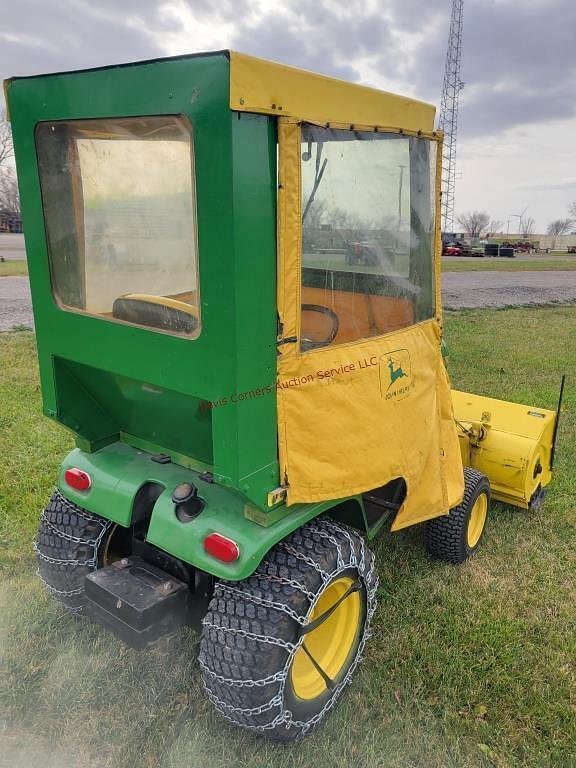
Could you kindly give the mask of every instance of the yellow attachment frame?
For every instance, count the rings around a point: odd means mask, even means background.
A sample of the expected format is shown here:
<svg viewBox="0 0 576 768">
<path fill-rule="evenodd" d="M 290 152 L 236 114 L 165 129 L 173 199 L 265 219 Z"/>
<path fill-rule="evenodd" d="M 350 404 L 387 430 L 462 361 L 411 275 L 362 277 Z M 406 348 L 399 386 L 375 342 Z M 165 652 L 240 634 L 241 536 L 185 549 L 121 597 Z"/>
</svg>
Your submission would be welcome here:
<svg viewBox="0 0 576 768">
<path fill-rule="evenodd" d="M 544 489 L 551 480 L 551 457 L 556 415 L 554 411 L 531 407 L 453 390 L 452 399 L 458 430 L 463 464 L 474 468 L 485 474 L 490 481 L 493 499 L 527 509 L 540 489 Z"/>
</svg>

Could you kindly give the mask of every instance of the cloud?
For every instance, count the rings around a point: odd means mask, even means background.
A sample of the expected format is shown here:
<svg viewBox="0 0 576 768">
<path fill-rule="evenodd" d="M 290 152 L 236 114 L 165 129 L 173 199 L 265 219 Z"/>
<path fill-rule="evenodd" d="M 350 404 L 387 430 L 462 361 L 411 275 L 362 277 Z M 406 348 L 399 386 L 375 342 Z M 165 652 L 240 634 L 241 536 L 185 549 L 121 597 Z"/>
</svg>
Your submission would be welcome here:
<svg viewBox="0 0 576 768">
<path fill-rule="evenodd" d="M 83 68 L 162 55 L 162 49 L 156 40 L 155 33 L 149 33 L 138 27 L 137 20 L 146 17 L 152 27 L 159 7 L 155 0 L 125 0 L 120 4 L 106 0 L 90 3 L 79 0 L 52 0 L 48 3 L 41 3 L 34 0 L 20 0 L 11 7 L 10 14 L 4 14 L 0 28 L 0 74 L 2 78 L 19 75 L 40 74 L 47 72 Z"/>
<path fill-rule="evenodd" d="M 228 47 L 334 76 L 391 89 L 439 103 L 449 19 L 449 0 L 276 0 L 125 0 L 120 4 L 115 0 L 54 0 L 47 5 L 36 0 L 22 0 L 4 20 L 0 33 L 0 72 L 3 76 L 95 66 L 167 54 Z M 466 0 L 462 76 L 466 86 L 462 96 L 461 136 L 474 136 L 541 120 L 545 92 L 548 119 L 566 118 L 576 114 L 576 49 L 572 41 L 576 22 L 576 4 L 571 0 Z"/>
<path fill-rule="evenodd" d="M 401 93 L 439 104 L 450 13 L 450 0 L 224 0 L 50 0 L 20 0 L 5 14 L 0 27 L 0 77 L 82 68 L 227 47 L 304 68 Z M 542 136 L 530 143 L 538 154 L 547 153 L 552 167 L 561 167 L 561 158 L 572 150 L 567 131 L 576 113 L 576 47 L 573 40 L 576 27 L 576 2 L 572 0 L 466 0 L 464 12 L 463 81 L 459 128 L 459 154 L 468 163 L 466 178 L 459 186 L 462 201 L 477 200 L 478 189 L 472 189 L 471 168 L 480 161 L 479 141 L 492 146 L 522 142 L 522 134 L 531 126 L 541 126 Z M 553 146 L 544 134 L 554 131 Z M 520 165 L 508 168 L 511 174 L 521 171 Z"/>
<path fill-rule="evenodd" d="M 475 89 L 472 98 L 467 98 L 465 87 L 461 116 L 462 136 L 475 135 L 529 123 L 541 122 L 544 115 L 550 120 L 572 117 L 576 113 L 576 49 L 574 45 L 574 30 L 576 26 L 576 4 L 571 0 L 547 0 L 543 2 L 528 2 L 517 0 L 472 0 L 465 8 L 464 54 L 462 74 L 463 80 Z"/>
<path fill-rule="evenodd" d="M 576 176 L 569 179 L 563 179 L 553 180 L 549 182 L 534 183 L 515 186 L 517 187 L 514 188 L 522 191 L 535 192 L 562 191 L 569 191 L 576 199 Z"/>
</svg>

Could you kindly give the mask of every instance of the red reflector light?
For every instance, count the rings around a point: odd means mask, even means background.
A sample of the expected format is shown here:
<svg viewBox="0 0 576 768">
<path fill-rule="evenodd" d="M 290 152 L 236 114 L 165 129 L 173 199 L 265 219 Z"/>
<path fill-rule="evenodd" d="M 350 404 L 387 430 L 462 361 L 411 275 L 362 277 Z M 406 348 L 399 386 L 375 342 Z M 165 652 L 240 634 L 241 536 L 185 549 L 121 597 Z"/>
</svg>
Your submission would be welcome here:
<svg viewBox="0 0 576 768">
<path fill-rule="evenodd" d="M 240 551 L 238 545 L 232 540 L 218 533 L 215 532 L 208 535 L 204 541 L 204 549 L 207 553 L 223 562 L 232 562 L 238 559 L 240 555 Z"/>
<path fill-rule="evenodd" d="M 67 484 L 74 489 L 82 491 L 87 490 L 91 487 L 91 479 L 88 473 L 82 470 L 75 468 L 70 468 L 65 471 L 64 478 Z"/>
</svg>

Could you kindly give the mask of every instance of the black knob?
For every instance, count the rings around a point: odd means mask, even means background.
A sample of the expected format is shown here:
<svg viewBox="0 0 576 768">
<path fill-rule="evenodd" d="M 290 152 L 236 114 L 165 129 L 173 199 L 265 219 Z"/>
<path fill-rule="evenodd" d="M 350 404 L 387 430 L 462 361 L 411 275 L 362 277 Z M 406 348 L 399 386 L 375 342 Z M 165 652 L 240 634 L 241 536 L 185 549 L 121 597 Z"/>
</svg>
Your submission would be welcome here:
<svg viewBox="0 0 576 768">
<path fill-rule="evenodd" d="M 201 513 L 204 508 L 205 504 L 204 500 L 197 495 L 197 488 L 191 483 L 182 483 L 175 488 L 172 494 L 172 500 L 176 508 L 176 515 L 180 522 L 186 523 L 191 521 Z"/>
<path fill-rule="evenodd" d="M 191 500 L 195 496 L 197 492 L 196 488 L 193 484 L 189 483 L 182 483 L 175 488 L 172 495 L 172 501 L 176 504 L 181 504 Z"/>
</svg>

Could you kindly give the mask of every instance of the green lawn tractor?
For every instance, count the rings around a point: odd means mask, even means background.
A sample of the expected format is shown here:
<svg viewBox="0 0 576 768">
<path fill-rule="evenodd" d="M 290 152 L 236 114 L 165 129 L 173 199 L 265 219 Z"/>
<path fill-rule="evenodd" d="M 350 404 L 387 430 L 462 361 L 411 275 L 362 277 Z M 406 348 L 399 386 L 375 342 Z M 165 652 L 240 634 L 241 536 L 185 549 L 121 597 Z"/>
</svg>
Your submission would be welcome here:
<svg viewBox="0 0 576 768">
<path fill-rule="evenodd" d="M 201 630 L 199 668 L 208 697 L 227 720 L 281 741 L 303 736 L 323 720 L 351 680 L 361 658 L 376 608 L 378 577 L 367 539 L 423 522 L 429 554 L 459 564 L 475 552 L 483 536 L 491 497 L 526 509 L 540 502 L 552 475 L 556 413 L 451 390 L 442 355 L 439 212 L 442 135 L 434 130 L 434 108 L 416 101 L 225 51 L 9 80 L 5 85 L 14 138 L 37 340 L 44 413 L 74 433 L 77 447 L 62 462 L 57 488 L 42 515 L 36 545 L 40 579 L 60 604 L 105 626 L 130 645 L 142 648 L 188 624 Z M 346 243 L 361 244 L 371 258 L 350 258 Z"/>
</svg>

